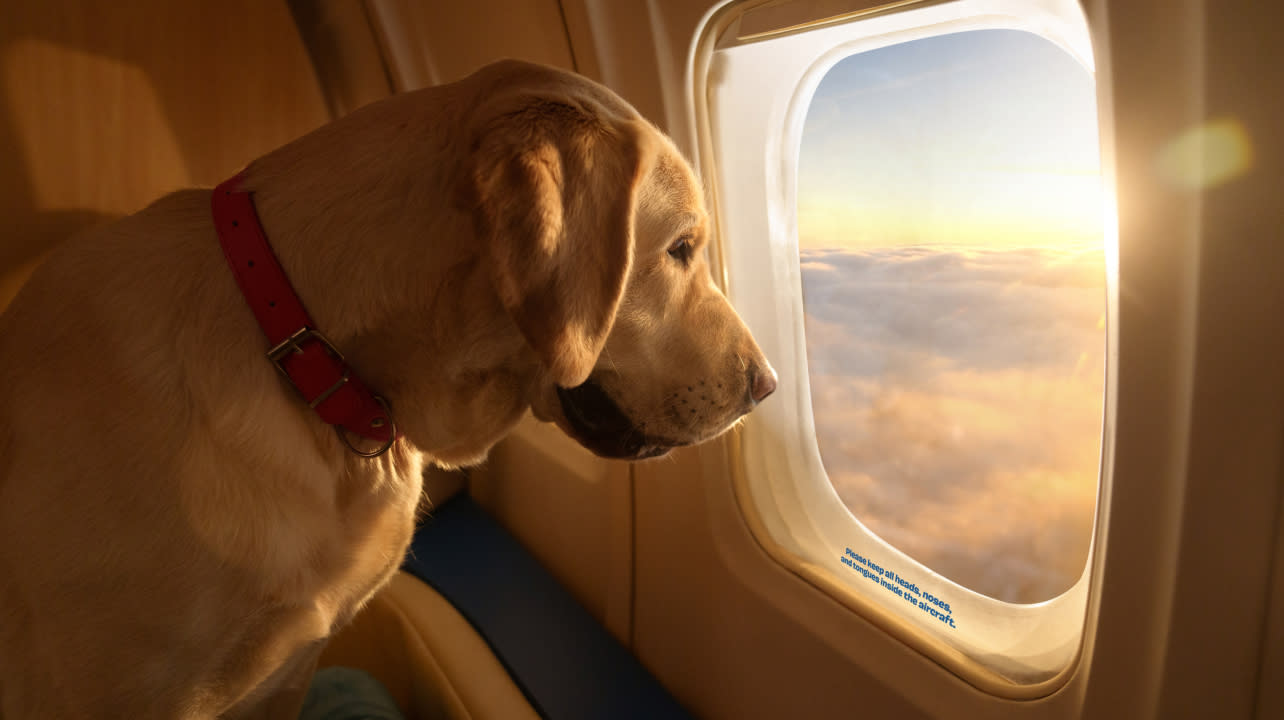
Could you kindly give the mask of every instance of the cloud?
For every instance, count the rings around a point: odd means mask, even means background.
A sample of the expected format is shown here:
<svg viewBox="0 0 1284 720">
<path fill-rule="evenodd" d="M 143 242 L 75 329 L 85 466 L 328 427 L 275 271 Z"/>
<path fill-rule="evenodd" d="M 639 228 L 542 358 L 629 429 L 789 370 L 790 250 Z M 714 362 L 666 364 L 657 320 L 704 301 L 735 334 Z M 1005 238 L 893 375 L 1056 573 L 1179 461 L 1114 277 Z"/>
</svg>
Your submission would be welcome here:
<svg viewBox="0 0 1284 720">
<path fill-rule="evenodd" d="M 1104 273 L 1100 251 L 1046 249 L 984 250 L 916 247 L 879 250 L 804 250 L 802 264 L 812 399 L 822 457 L 834 486 L 853 514 L 872 530 L 937 571 L 980 592 L 1009 601 L 1036 602 L 1058 594 L 1075 582 L 1086 558 L 1096 491 L 1102 403 L 1104 344 Z"/>
</svg>

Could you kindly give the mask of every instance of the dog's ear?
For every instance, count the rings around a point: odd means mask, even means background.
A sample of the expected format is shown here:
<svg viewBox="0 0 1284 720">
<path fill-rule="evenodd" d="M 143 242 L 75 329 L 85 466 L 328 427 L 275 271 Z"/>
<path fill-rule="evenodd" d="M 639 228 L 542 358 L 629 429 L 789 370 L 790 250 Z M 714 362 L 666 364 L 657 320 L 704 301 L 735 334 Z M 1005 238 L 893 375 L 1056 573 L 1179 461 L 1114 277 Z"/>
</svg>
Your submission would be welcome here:
<svg viewBox="0 0 1284 720">
<path fill-rule="evenodd" d="M 489 118 L 476 139 L 471 153 L 471 195 L 476 224 L 493 285 L 503 305 L 548 370 L 554 382 L 563 387 L 577 386 L 588 378 L 612 328 L 632 260 L 635 195 L 643 171 L 643 136 L 637 120 L 619 120 L 569 100 L 524 96 L 506 103 L 505 109 Z"/>
</svg>

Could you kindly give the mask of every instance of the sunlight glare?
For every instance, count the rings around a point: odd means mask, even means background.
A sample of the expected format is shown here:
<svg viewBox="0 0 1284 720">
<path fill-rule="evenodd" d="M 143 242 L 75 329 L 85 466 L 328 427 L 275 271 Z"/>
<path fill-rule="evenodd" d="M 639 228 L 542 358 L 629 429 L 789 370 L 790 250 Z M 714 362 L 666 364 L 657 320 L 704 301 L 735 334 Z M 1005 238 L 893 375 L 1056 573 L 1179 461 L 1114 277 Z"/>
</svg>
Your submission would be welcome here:
<svg viewBox="0 0 1284 720">
<path fill-rule="evenodd" d="M 1158 172 L 1166 180 L 1183 189 L 1195 190 L 1216 187 L 1232 180 L 1249 171 L 1253 165 L 1253 151 L 1250 136 L 1240 122 L 1233 118 L 1223 118 L 1186 130 L 1163 147 L 1157 157 Z"/>
</svg>

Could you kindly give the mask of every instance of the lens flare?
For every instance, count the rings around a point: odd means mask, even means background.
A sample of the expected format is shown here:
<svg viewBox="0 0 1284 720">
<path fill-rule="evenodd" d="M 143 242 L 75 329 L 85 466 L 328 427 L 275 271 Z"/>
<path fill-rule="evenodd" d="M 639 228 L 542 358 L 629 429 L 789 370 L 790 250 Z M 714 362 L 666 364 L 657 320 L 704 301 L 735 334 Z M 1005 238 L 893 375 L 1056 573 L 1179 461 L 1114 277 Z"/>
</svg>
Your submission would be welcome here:
<svg viewBox="0 0 1284 720">
<path fill-rule="evenodd" d="M 1157 171 L 1164 180 L 1180 188 L 1191 190 L 1209 189 L 1226 183 L 1248 172 L 1253 167 L 1253 150 L 1250 136 L 1240 122 L 1232 117 L 1210 121 L 1182 132 L 1163 147 L 1157 157 Z"/>
</svg>

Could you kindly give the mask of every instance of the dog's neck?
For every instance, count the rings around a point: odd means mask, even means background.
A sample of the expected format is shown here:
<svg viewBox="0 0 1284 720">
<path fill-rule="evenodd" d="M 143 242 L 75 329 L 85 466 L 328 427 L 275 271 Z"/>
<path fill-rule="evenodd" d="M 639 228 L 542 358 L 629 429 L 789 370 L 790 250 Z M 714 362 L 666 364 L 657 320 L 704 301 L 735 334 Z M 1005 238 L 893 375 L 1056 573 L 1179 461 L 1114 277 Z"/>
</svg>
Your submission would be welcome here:
<svg viewBox="0 0 1284 720">
<path fill-rule="evenodd" d="M 460 103 L 444 96 L 425 117 L 422 103 L 400 96 L 382 102 L 378 113 L 358 111 L 253 162 L 246 171 L 244 187 L 252 192 L 263 227 L 289 278 L 316 323 L 374 390 L 388 398 L 405 437 L 444 464 L 463 464 L 478 459 L 524 412 L 541 368 L 516 327 L 504 314 L 480 260 L 469 209 L 455 205 L 467 142 L 440 130 L 462 126 L 454 115 Z"/>
<path fill-rule="evenodd" d="M 445 268 L 467 258 L 442 256 L 457 250 L 467 254 L 466 244 L 449 241 L 471 232 L 469 215 L 438 200 L 449 196 L 461 160 L 449 145 L 432 145 L 439 134 L 427 125 L 450 119 L 423 117 L 422 105 L 398 96 L 379 103 L 378 113 L 365 108 L 321 128 L 253 162 L 246 170 L 244 188 L 254 193 L 256 207 L 268 237 L 290 279 L 316 321 L 336 342 L 350 338 L 421 302 L 441 280 Z"/>
</svg>

